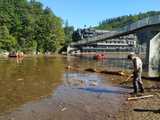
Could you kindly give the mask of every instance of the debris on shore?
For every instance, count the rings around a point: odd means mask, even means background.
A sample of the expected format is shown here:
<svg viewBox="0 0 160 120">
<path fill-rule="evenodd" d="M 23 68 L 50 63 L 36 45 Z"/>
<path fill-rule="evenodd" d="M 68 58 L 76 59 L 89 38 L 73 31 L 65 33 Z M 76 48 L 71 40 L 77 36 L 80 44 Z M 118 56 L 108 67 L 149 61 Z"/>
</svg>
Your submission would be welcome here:
<svg viewBox="0 0 160 120">
<path fill-rule="evenodd" d="M 130 75 L 130 74 L 123 71 L 117 71 L 103 70 L 99 70 L 95 68 L 90 68 L 80 69 L 80 67 L 74 67 L 69 65 L 69 66 L 66 67 L 67 70 L 76 71 L 82 71 L 96 73 L 108 74 L 113 75 L 124 76 L 129 77 Z M 154 77 L 142 76 L 142 79 L 149 80 L 160 81 L 160 77 Z"/>
</svg>

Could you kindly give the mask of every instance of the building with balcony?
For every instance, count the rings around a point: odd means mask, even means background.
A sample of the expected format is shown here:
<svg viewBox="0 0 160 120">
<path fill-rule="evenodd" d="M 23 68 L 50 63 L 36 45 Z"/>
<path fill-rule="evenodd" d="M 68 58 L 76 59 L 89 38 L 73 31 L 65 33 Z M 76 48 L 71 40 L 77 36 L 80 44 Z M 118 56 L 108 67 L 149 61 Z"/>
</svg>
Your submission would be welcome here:
<svg viewBox="0 0 160 120">
<path fill-rule="evenodd" d="M 121 52 L 126 51 L 135 51 L 136 47 L 136 45 L 137 37 L 135 35 L 131 34 L 132 35 L 126 35 L 128 36 L 121 37 L 114 39 L 109 39 L 103 42 L 98 42 L 93 44 L 87 45 L 82 47 L 82 52 L 112 52 L 116 51 L 114 52 L 123 51 Z"/>
</svg>

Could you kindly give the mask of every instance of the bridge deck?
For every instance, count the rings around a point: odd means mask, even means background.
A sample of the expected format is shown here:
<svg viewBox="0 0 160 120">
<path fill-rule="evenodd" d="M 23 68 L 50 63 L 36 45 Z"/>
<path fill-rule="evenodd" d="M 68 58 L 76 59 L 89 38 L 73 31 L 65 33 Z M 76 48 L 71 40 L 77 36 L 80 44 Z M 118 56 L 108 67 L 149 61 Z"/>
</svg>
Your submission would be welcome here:
<svg viewBox="0 0 160 120">
<path fill-rule="evenodd" d="M 87 38 L 77 42 L 71 43 L 71 46 L 77 46 L 82 45 L 89 44 L 102 41 L 109 39 L 126 35 L 133 33 L 134 33 L 140 29 L 142 29 L 148 27 L 155 26 L 160 24 L 160 15 L 156 16 L 154 16 L 145 18 L 134 23 L 127 25 L 124 27 L 117 30 L 117 32 L 109 34 L 104 34 L 96 36 L 91 38 Z"/>
</svg>

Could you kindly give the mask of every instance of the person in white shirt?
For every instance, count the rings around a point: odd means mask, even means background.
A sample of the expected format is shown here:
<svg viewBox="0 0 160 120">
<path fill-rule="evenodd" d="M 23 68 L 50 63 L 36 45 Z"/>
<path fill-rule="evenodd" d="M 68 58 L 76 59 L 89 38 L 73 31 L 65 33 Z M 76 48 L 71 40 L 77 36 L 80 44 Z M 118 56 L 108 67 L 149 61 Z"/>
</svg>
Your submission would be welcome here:
<svg viewBox="0 0 160 120">
<path fill-rule="evenodd" d="M 134 70 L 133 73 L 133 78 L 134 76 L 133 80 L 133 84 L 134 92 L 132 93 L 137 94 L 138 92 L 138 88 L 139 88 L 141 93 L 144 93 L 143 83 L 141 78 L 142 70 L 142 64 L 143 64 L 141 59 L 133 53 L 131 53 L 128 55 L 128 59 L 132 61 L 133 63 Z"/>
</svg>

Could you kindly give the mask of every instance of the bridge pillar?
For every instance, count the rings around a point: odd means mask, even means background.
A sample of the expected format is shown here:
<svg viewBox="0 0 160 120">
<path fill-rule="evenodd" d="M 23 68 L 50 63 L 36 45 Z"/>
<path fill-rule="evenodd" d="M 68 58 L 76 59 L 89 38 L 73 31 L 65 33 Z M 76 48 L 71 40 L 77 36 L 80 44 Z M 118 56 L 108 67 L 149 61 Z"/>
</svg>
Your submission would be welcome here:
<svg viewBox="0 0 160 120">
<path fill-rule="evenodd" d="M 160 32 L 153 37 L 151 38 L 153 39 L 148 40 L 147 43 L 146 58 L 147 67 L 149 75 L 149 76 L 153 77 L 151 76 L 159 76 L 160 66 Z M 153 34 L 151 35 L 152 34 L 148 34 L 149 36 L 153 36 Z"/>
<path fill-rule="evenodd" d="M 149 75 L 152 76 L 152 75 L 155 76 L 160 76 L 158 74 L 160 73 L 158 72 L 160 69 L 160 32 L 154 37 L 152 37 L 154 38 L 150 40 L 150 44 L 149 48 L 150 46 L 149 51 Z"/>
<path fill-rule="evenodd" d="M 67 55 L 71 54 L 70 53 L 75 51 L 79 49 L 75 47 L 73 47 L 69 45 L 67 48 Z"/>
<path fill-rule="evenodd" d="M 67 56 L 69 54 L 72 49 L 70 45 L 67 47 Z"/>
</svg>

